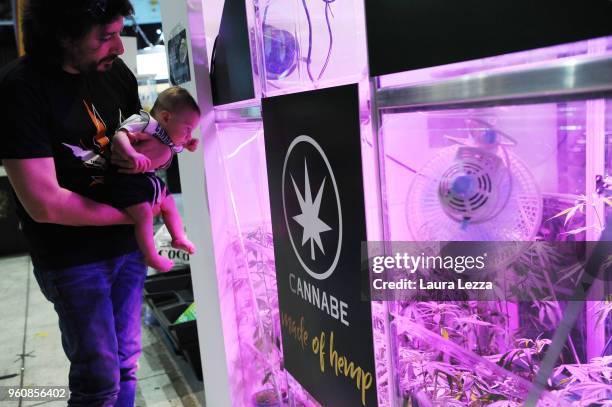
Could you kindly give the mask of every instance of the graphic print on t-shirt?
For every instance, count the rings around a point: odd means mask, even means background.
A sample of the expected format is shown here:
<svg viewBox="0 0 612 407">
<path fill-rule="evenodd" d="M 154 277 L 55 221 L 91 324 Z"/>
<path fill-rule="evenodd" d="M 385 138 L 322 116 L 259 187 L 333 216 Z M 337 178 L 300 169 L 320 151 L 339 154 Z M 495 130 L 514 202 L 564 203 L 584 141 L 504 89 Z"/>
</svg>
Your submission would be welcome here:
<svg viewBox="0 0 612 407">
<path fill-rule="evenodd" d="M 81 160 L 84 166 L 90 168 L 105 169 L 107 164 L 107 159 L 102 155 L 107 151 L 110 144 L 110 140 L 106 135 L 107 126 L 93 103 L 82 100 L 86 111 L 95 129 L 95 133 L 90 142 L 81 140 L 80 147 L 66 143 L 61 143 L 66 147 L 70 149 L 73 155 Z M 121 122 L 122 116 L 121 110 L 119 108 L 119 122 Z M 93 149 L 87 149 L 86 145 L 92 145 Z"/>
<path fill-rule="evenodd" d="M 91 150 L 86 150 L 78 146 L 71 145 L 66 143 L 61 143 L 65 146 L 71 150 L 73 155 L 78 158 L 82 160 L 84 166 L 91 168 L 106 169 L 106 159 L 100 155 Z"/>
<path fill-rule="evenodd" d="M 92 102 L 91 109 L 87 103 L 84 99 L 83 102 L 87 110 L 89 116 L 96 129 L 96 134 L 94 137 L 93 142 L 96 147 L 102 151 L 104 151 L 110 142 L 109 138 L 106 135 L 106 125 L 95 107 Z"/>
</svg>

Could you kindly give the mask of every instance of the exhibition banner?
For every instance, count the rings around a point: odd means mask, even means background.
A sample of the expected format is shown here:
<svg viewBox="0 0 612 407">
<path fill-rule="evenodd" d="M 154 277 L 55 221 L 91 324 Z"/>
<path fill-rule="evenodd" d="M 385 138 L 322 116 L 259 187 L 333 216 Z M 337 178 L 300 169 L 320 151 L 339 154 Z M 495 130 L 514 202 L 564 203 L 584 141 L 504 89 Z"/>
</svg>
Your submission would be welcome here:
<svg viewBox="0 0 612 407">
<path fill-rule="evenodd" d="M 178 26 L 174 29 L 172 37 L 168 40 L 167 51 L 169 66 L 169 77 L 171 85 L 180 85 L 191 80 L 189 57 L 189 50 L 186 29 L 185 29 Z"/>
<path fill-rule="evenodd" d="M 376 406 L 376 382 L 374 364 L 370 303 L 362 300 L 360 274 L 361 243 L 366 240 L 366 232 L 361 159 L 358 86 L 355 84 L 262 99 L 262 107 L 274 245 L 285 368 L 321 405 L 337 407 Z"/>
</svg>

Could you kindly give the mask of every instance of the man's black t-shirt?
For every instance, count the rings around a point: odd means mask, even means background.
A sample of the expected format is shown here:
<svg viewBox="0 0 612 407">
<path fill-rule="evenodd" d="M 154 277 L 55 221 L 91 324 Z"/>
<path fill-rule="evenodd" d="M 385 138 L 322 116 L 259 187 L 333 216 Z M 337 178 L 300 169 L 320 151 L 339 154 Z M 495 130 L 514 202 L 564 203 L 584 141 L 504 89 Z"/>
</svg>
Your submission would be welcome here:
<svg viewBox="0 0 612 407">
<path fill-rule="evenodd" d="M 50 157 L 54 159 L 59 185 L 67 189 L 82 193 L 97 182 L 101 181 L 109 165 L 109 140 L 123 119 L 140 111 L 136 78 L 121 60 L 117 60 L 110 71 L 85 74 L 70 74 L 58 68 L 52 69 L 36 66 L 26 58 L 21 58 L 5 67 L 0 73 L 0 125 L 3 129 L 0 141 L 0 158 L 21 159 Z M 30 249 L 34 265 L 42 269 L 67 267 L 112 258 L 137 249 L 132 226 L 77 227 L 35 222 L 17 200 L 17 209 Z"/>
</svg>

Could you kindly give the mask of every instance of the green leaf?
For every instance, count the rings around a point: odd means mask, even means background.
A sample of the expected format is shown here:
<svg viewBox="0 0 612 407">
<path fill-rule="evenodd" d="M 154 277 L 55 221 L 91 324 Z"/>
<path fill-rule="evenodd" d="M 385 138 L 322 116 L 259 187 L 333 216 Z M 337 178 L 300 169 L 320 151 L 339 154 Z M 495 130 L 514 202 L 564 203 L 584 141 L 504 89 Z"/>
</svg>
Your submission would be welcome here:
<svg viewBox="0 0 612 407">
<path fill-rule="evenodd" d="M 549 221 L 558 217 L 560 217 L 568 213 L 577 207 L 575 206 L 576 207 L 571 207 L 564 210 L 560 212 L 548 219 L 546 220 Z"/>
</svg>

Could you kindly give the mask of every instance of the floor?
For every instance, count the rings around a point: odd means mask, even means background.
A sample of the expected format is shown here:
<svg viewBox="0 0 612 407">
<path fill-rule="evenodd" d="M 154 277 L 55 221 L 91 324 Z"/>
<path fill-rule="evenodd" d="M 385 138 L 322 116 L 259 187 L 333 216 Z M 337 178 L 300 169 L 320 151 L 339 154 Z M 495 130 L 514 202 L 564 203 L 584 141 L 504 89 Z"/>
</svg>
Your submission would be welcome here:
<svg viewBox="0 0 612 407">
<path fill-rule="evenodd" d="M 56 315 L 51 304 L 43 297 L 33 276 L 31 263 L 28 256 L 0 257 L 0 320 L 2 324 L 0 331 L 0 406 L 38 406 L 51 407 L 66 406 L 66 401 L 2 401 L 2 390 L 7 387 L 42 386 L 67 386 L 68 370 L 69 366 L 61 346 L 61 341 Z M 143 353 L 139 362 L 139 380 L 136 407 L 181 407 L 197 407 L 204 406 L 203 382 L 197 380 L 190 367 L 185 361 L 170 350 L 159 328 L 143 323 Z"/>
</svg>

